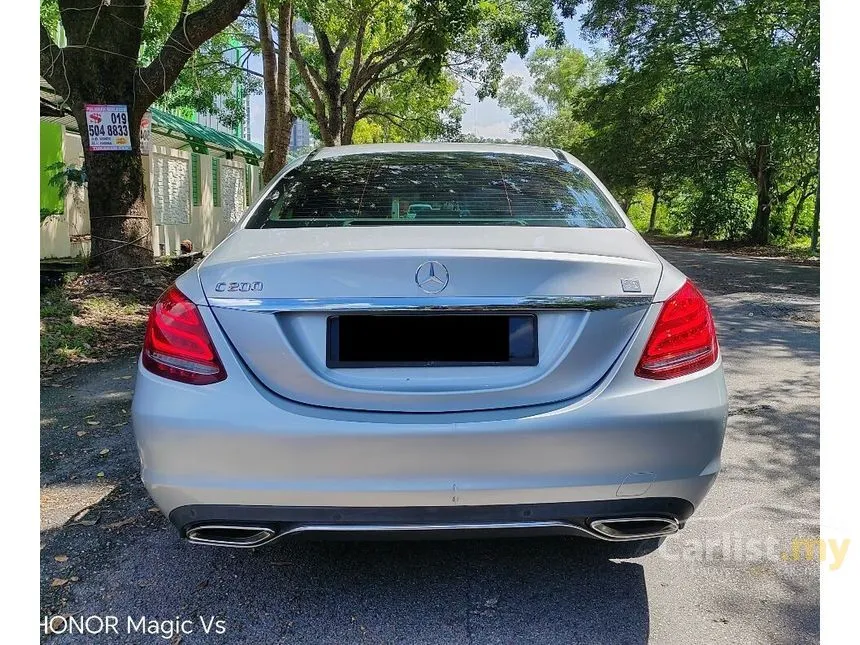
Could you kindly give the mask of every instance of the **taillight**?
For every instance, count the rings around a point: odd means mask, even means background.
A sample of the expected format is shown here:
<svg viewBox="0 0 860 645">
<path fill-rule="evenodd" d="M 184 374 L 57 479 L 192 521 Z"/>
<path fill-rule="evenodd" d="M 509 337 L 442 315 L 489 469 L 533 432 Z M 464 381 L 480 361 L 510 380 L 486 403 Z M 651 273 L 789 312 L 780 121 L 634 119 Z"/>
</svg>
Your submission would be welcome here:
<svg viewBox="0 0 860 645">
<path fill-rule="evenodd" d="M 719 349 L 713 319 L 706 301 L 696 287 L 688 280 L 678 291 L 665 301 L 635 372 L 637 376 L 652 379 L 668 379 L 688 374 L 706 368 L 716 362 Z"/>
<path fill-rule="evenodd" d="M 215 383 L 224 380 L 227 375 L 215 349 L 197 307 L 176 286 L 172 286 L 163 293 L 150 312 L 142 356 L 143 365 L 150 371 L 166 378 L 186 383 L 200 385 Z"/>
</svg>

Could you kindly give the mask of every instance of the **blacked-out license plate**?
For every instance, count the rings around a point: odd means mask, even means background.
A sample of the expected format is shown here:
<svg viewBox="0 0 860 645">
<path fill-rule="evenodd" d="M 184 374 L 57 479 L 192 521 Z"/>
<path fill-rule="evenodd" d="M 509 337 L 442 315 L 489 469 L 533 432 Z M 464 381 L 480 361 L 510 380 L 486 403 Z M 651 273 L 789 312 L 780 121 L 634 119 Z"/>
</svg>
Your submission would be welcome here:
<svg viewBox="0 0 860 645">
<path fill-rule="evenodd" d="M 335 368 L 359 367 L 452 366 L 474 366 L 487 365 L 510 366 L 536 365 L 538 361 L 537 318 L 532 314 L 347 314 L 330 316 L 327 320 L 327 366 Z"/>
</svg>

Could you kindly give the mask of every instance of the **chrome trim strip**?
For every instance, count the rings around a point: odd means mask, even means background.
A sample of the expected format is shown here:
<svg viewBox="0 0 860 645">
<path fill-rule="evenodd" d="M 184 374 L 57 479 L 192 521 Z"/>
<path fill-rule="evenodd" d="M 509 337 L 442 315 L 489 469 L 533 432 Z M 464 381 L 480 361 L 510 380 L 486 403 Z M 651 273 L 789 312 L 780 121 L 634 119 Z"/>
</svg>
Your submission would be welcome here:
<svg viewBox="0 0 860 645">
<path fill-rule="evenodd" d="M 562 521 L 532 521 L 528 522 L 465 523 L 443 524 L 382 524 L 366 525 L 362 524 L 352 525 L 302 525 L 284 531 L 278 537 L 307 532 L 345 532 L 349 533 L 364 532 L 429 532 L 453 530 L 458 531 L 503 530 L 561 528 L 582 531 L 581 527 Z"/>
<path fill-rule="evenodd" d="M 416 298 L 383 297 L 358 300 L 351 298 L 295 298 L 273 299 L 235 298 L 207 298 L 211 307 L 262 312 L 317 312 L 372 311 L 400 312 L 445 310 L 470 312 L 536 310 L 582 310 L 591 311 L 650 305 L 652 296 L 626 296 L 541 296 L 511 297 L 505 296 L 471 297 L 456 296 Z"/>
<path fill-rule="evenodd" d="M 363 524 L 353 525 L 338 524 L 332 525 L 305 525 L 295 526 L 280 533 L 274 539 L 288 538 L 306 533 L 379 533 L 388 534 L 425 532 L 430 533 L 451 531 L 505 533 L 509 532 L 513 534 L 520 530 L 535 530 L 539 532 L 546 530 L 562 530 L 565 534 L 596 538 L 606 541 L 615 541 L 587 528 L 571 522 L 554 520 L 552 521 L 532 521 L 510 522 L 432 524 L 381 524 L 367 525 Z"/>
</svg>

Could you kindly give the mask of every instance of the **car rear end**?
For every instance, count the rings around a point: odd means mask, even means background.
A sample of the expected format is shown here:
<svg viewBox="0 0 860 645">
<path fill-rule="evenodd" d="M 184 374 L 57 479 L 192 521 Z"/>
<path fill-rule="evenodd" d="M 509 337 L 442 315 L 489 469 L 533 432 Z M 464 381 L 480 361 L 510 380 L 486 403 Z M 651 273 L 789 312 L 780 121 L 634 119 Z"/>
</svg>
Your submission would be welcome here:
<svg viewBox="0 0 860 645">
<path fill-rule="evenodd" d="M 551 151 L 463 150 L 414 146 L 407 151 L 337 152 L 284 173 L 246 219 L 201 265 L 182 276 L 153 310 L 137 381 L 132 413 L 146 487 L 181 533 L 193 541 L 252 547 L 282 535 L 388 532 L 415 535 L 445 532 L 569 533 L 614 540 L 660 536 L 676 531 L 705 496 L 719 470 L 727 399 L 713 321 L 700 293 L 643 242 L 602 187 L 574 161 Z"/>
</svg>

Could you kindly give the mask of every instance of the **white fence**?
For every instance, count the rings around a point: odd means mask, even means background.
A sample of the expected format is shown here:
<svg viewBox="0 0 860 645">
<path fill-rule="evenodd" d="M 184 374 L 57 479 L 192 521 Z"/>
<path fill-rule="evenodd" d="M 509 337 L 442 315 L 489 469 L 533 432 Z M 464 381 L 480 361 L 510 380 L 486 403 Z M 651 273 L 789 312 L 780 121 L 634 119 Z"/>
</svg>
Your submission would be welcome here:
<svg viewBox="0 0 860 645">
<path fill-rule="evenodd" d="M 147 207 L 152 219 L 152 243 L 155 256 L 177 254 L 182 240 L 190 240 L 195 251 L 209 251 L 226 236 L 261 188 L 260 169 L 241 160 L 196 153 L 163 146 L 153 146 L 151 154 L 143 157 Z M 40 234 L 40 254 L 42 258 L 59 257 L 74 257 L 89 254 L 89 216 L 85 188 L 71 186 L 66 195 L 64 215 L 47 218 L 42 224 Z M 79 135 L 67 132 L 64 136 L 64 160 L 67 165 L 80 166 L 84 159 Z"/>
</svg>

